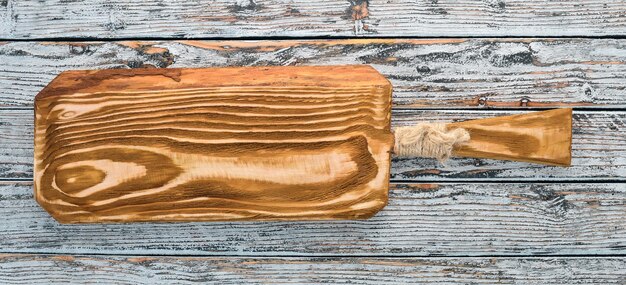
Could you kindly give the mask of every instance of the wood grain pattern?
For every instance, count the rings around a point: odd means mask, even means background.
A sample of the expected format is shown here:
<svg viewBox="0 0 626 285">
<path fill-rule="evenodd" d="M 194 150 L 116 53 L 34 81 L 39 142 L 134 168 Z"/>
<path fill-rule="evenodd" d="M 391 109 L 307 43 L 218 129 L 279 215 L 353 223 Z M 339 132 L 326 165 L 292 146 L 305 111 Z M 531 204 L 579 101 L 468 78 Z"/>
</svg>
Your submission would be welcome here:
<svg viewBox="0 0 626 285">
<path fill-rule="evenodd" d="M 106 1 L 102 0 L 68 1 L 49 0 L 35 1 L 22 1 L 6 0 L 0 2 L 0 38 L 13 39 L 31 39 L 55 37 L 74 38 L 114 38 L 153 37 L 176 38 L 207 37 L 270 37 L 281 36 L 300 37 L 323 36 L 429 36 L 437 37 L 460 36 L 593 36 L 624 35 L 626 30 L 625 3 L 620 0 L 570 0 L 557 3 L 537 0 L 527 1 L 512 0 L 450 1 L 374 0 L 365 1 L 325 0 L 316 1 L 298 0 L 283 1 L 277 0 L 215 0 L 208 3 L 200 0 L 174 1 L 147 0 L 140 3 L 129 0 Z"/>
<path fill-rule="evenodd" d="M 0 255 L 0 283 L 11 283 L 27 280 L 29 284 L 80 284 L 84 283 L 147 284 L 236 284 L 410 284 L 565 284 L 623 284 L 626 274 L 622 269 L 626 266 L 626 260 L 620 257 L 512 258 L 503 257 L 447 258 L 436 257 L 422 258 L 330 258 L 300 257 L 296 258 L 222 257 L 204 258 L 200 257 L 114 256 L 21 255 L 6 255 Z"/>
<path fill-rule="evenodd" d="M 618 39 L 362 39 L 352 40 L 232 41 L 155 41 L 109 42 L 0 42 L 0 106 L 32 107 L 34 96 L 63 70 L 153 67 L 202 67 L 225 66 L 370 64 L 391 81 L 394 88 L 393 101 L 394 107 L 411 108 L 468 108 L 571 107 L 592 108 L 599 107 L 626 108 L 626 92 L 622 85 L 626 74 L 626 42 Z"/>
<path fill-rule="evenodd" d="M 32 183 L 14 183 L 0 182 L 0 246 L 3 252 L 18 253 L 42 252 L 64 254 L 176 255 L 299 256 L 441 256 L 542 255 L 625 255 L 626 248 L 626 185 L 618 183 L 483 183 L 392 184 L 389 194 L 389 206 L 369 220 L 274 222 L 148 223 L 63 225 L 55 221 L 33 199 Z"/>
<path fill-rule="evenodd" d="M 36 96 L 35 103 L 35 198 L 52 216 L 64 223 L 101 222 L 320 219 L 368 218 L 386 205 L 389 180 L 390 156 L 393 140 L 390 128 L 391 84 L 369 66 L 320 66 L 316 67 L 260 67 L 205 69 L 158 69 L 75 71 L 63 72 Z"/>
<path fill-rule="evenodd" d="M 484 159 L 456 158 L 449 160 L 444 167 L 433 159 L 414 159 L 392 158 L 391 169 L 391 181 L 453 181 L 457 180 L 484 181 L 512 180 L 521 181 L 607 181 L 626 180 L 626 145 L 623 139 L 626 135 L 626 112 L 612 111 L 586 111 L 574 111 L 573 122 L 572 165 L 567 168 L 542 166 L 517 162 Z M 0 153 L 0 179 L 20 179 L 33 180 L 33 109 L 5 109 L 0 111 L 0 145 L 10 146 Z M 450 110 L 446 111 L 424 110 L 393 110 L 392 115 L 392 127 L 413 124 L 417 121 L 428 121 L 449 123 L 467 120 L 527 113 L 523 111 L 486 111 Z"/>
<path fill-rule="evenodd" d="M 463 128 L 469 132 L 471 139 L 462 145 L 454 148 L 453 152 L 454 156 L 520 161 L 559 166 L 571 166 L 572 122 L 572 109 L 565 108 L 546 111 L 466 121 L 447 124 L 448 129 Z"/>
</svg>

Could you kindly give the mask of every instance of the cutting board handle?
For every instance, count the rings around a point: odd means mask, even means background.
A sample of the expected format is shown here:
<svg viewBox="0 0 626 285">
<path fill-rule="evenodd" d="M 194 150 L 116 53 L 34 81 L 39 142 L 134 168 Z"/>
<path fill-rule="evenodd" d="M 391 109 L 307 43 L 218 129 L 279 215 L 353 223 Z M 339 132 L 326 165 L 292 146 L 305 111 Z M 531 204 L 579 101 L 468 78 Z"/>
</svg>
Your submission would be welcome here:
<svg viewBox="0 0 626 285">
<path fill-rule="evenodd" d="M 515 115 L 472 120 L 437 125 L 419 124 L 409 127 L 402 127 L 395 130 L 396 144 L 393 152 L 400 156 L 417 156 L 434 157 L 444 162 L 449 156 L 497 159 L 519 161 L 558 166 L 569 166 L 571 162 L 572 116 L 572 108 L 566 108 L 544 111 L 527 113 Z"/>
</svg>

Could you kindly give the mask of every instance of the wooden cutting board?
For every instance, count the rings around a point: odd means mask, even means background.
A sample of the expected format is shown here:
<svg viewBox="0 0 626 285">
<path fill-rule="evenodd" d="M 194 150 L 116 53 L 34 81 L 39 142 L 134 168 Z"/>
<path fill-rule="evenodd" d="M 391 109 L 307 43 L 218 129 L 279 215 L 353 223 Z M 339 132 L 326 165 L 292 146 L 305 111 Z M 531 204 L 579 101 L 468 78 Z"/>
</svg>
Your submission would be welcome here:
<svg viewBox="0 0 626 285">
<path fill-rule="evenodd" d="M 35 98 L 35 198 L 53 217 L 64 223 L 103 222 L 251 220 L 357 219 L 371 217 L 386 205 L 391 156 L 395 138 L 390 129 L 391 84 L 370 66 L 314 66 L 310 67 L 259 67 L 203 69 L 155 69 L 76 71 L 63 72 Z M 398 155 L 437 157 L 458 156 L 514 160 L 551 165 L 568 166 L 571 160 L 572 109 L 559 109 L 546 111 L 444 124 L 423 124 L 395 130 Z M 464 138 L 462 143 L 446 146 L 446 141 Z"/>
<path fill-rule="evenodd" d="M 370 217 L 386 205 L 389 185 L 390 152 L 393 147 L 393 136 L 390 129 L 391 83 L 369 66 L 326 66 L 322 67 L 251 67 L 208 69 L 151 69 L 76 71 L 63 72 L 35 97 L 35 198 L 54 218 L 63 223 L 103 222 L 165 221 L 349 219 Z"/>
</svg>

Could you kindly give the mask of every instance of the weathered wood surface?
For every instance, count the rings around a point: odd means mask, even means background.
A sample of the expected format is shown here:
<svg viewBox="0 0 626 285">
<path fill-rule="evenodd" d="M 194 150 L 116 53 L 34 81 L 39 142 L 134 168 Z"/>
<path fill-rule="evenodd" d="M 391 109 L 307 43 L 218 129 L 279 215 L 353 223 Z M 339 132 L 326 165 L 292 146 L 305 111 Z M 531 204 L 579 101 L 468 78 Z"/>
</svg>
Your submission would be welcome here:
<svg viewBox="0 0 626 285">
<path fill-rule="evenodd" d="M 448 161 L 444 167 L 435 160 L 417 158 L 411 159 L 393 158 L 391 165 L 391 179 L 398 181 L 433 181 L 478 180 L 482 181 L 513 180 L 523 181 L 544 180 L 570 181 L 603 180 L 607 181 L 626 180 L 626 120 L 626 112 L 616 111 L 574 111 L 573 119 L 572 166 L 567 168 L 546 166 L 517 162 L 481 159 L 455 158 Z M 28 109 L 21 110 L 3 109 L 0 113 L 0 145 L 5 146 L 0 153 L 0 178 L 9 179 L 19 178 L 24 179 L 33 179 L 33 111 Z M 392 126 L 410 125 L 418 121 L 449 122 L 525 113 L 521 111 L 466 111 L 394 110 L 392 114 Z"/>
<path fill-rule="evenodd" d="M 115 0 L 62 1 L 54 0 L 34 1 L 0 0 L 0 38 L 13 39 L 30 39 L 56 37 L 73 38 L 109 38 L 156 37 L 179 38 L 202 37 L 261 37 L 284 36 L 299 37 L 322 36 L 550 36 L 583 36 L 626 35 L 626 4 L 620 0 L 572 0 L 563 2 L 499 0 L 468 1 L 356 0 L 327 0 L 319 1 L 297 0 L 288 1 L 274 0 L 219 0 L 208 3 L 200 0 L 184 1 L 168 1 L 150 0 L 139 3 L 131 0 Z"/>
<path fill-rule="evenodd" d="M 32 180 L 33 174 L 33 144 L 34 134 L 33 111 L 29 110 L 0 109 L 0 178 L 4 179 L 11 178 L 23 178 Z"/>
<path fill-rule="evenodd" d="M 548 258 L 533 257 L 517 258 L 504 257 L 446 258 L 345 258 L 285 257 L 269 258 L 249 257 L 245 258 L 207 257 L 109 256 L 17 255 L 0 255 L 0 282 L 5 283 L 34 284 L 81 284 L 88 283 L 121 284 L 221 284 L 401 284 L 602 284 L 623 284 L 626 277 L 626 259 L 619 257 L 582 257 Z"/>
<path fill-rule="evenodd" d="M 347 66 L 261 67 L 241 67 L 198 69 L 144 69 L 69 71 L 61 74 L 37 95 L 35 102 L 35 198 L 54 218 L 63 223 L 133 222 L 146 221 L 290 220 L 359 219 L 371 217 L 386 205 L 389 184 L 390 154 L 393 147 L 393 136 L 390 129 L 391 84 L 369 65 Z"/>
<path fill-rule="evenodd" d="M 396 107 L 445 108 L 521 107 L 548 107 L 561 106 L 626 108 L 626 90 L 622 84 L 626 75 L 626 40 L 612 39 L 432 39 L 414 40 L 392 39 L 363 39 L 355 40 L 268 41 L 255 42 L 227 41 L 91 42 L 5 42 L 0 44 L 0 106 L 32 106 L 34 96 L 57 75 L 64 70 L 142 67 L 202 67 L 221 66 L 370 64 L 389 79 L 394 87 L 394 103 Z M 557 7 L 566 5 L 549 4 Z"/>
<path fill-rule="evenodd" d="M 0 246 L 5 253 L 117 254 L 198 255 L 242 255 L 269 256 L 273 255 L 344 256 L 424 256 L 428 255 L 477 256 L 500 255 L 625 255 L 626 246 L 626 184 L 610 183 L 506 183 L 404 184 L 392 185 L 388 206 L 371 219 L 351 221 L 300 222 L 223 222 L 201 223 L 157 223 L 62 225 L 50 217 L 33 199 L 32 183 L 16 183 L 2 182 L 0 186 Z"/>
</svg>

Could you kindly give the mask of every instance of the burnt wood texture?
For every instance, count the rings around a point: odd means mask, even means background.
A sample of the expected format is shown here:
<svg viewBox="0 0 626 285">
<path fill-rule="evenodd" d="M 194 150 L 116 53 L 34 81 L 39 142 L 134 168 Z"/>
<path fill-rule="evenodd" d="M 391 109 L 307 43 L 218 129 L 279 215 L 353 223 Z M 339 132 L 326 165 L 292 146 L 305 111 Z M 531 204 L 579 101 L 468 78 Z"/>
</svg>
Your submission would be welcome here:
<svg viewBox="0 0 626 285">
<path fill-rule="evenodd" d="M 306 67 L 246 67 L 202 69 L 148 69 L 63 72 L 35 97 L 35 198 L 58 221 L 65 223 L 106 222 L 251 220 L 354 219 L 371 217 L 386 205 L 390 170 L 390 152 L 394 143 L 390 128 L 391 84 L 370 66 L 310 66 Z M 455 156 L 514 160 L 564 166 L 570 165 L 572 113 L 571 108 L 452 123 L 447 125 L 449 130 L 464 128 L 472 138 L 454 149 Z"/>
<path fill-rule="evenodd" d="M 370 66 L 321 66 L 317 67 L 252 67 L 205 69 L 158 69 L 79 71 L 63 72 L 35 97 L 35 198 L 58 220 L 65 223 L 88 222 L 176 221 L 322 219 L 369 218 L 386 205 L 389 181 L 390 151 L 394 143 L 390 128 L 391 84 Z"/>
<path fill-rule="evenodd" d="M 470 140 L 454 148 L 453 152 L 454 156 L 483 158 L 521 161 L 560 166 L 571 166 L 572 116 L 572 109 L 558 109 L 547 111 L 466 121 L 447 124 L 449 130 L 460 128 L 467 130 L 470 135 Z"/>
</svg>

